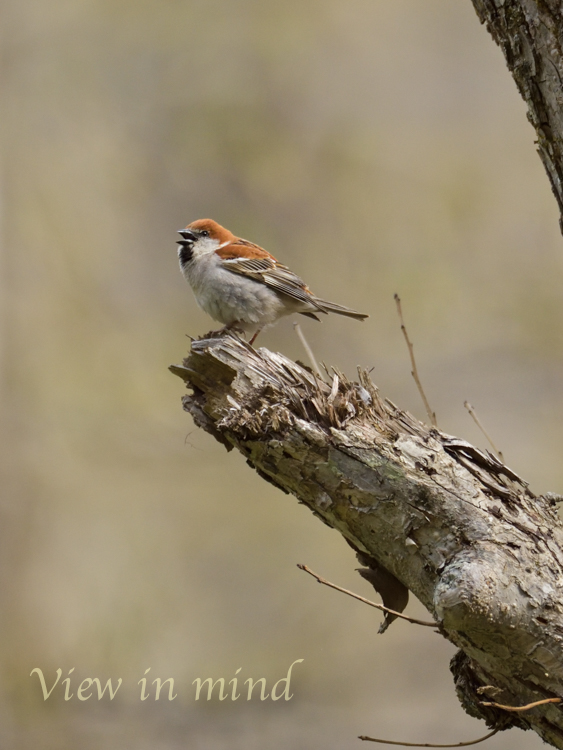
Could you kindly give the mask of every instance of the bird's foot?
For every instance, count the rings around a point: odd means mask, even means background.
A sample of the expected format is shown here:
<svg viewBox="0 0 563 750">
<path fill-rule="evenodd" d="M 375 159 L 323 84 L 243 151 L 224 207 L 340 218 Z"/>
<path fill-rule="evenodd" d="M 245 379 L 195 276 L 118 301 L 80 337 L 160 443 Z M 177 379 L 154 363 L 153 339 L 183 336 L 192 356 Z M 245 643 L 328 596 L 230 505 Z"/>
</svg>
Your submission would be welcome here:
<svg viewBox="0 0 563 750">
<path fill-rule="evenodd" d="M 244 334 L 244 330 L 240 326 L 239 322 L 235 321 L 234 323 L 230 323 L 220 329 L 213 331 L 211 331 L 201 336 L 199 340 L 209 339 L 214 338 L 219 338 L 225 335 L 230 333 L 239 334 Z"/>
</svg>

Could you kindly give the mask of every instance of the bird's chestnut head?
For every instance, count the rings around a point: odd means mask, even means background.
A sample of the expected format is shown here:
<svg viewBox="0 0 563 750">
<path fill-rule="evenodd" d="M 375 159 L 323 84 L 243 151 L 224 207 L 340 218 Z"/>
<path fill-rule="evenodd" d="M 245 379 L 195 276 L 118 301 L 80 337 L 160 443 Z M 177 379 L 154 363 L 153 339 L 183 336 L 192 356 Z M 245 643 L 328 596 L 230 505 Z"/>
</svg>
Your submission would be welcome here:
<svg viewBox="0 0 563 750">
<path fill-rule="evenodd" d="M 231 241 L 234 237 L 231 232 L 220 225 L 212 219 L 199 219 L 189 224 L 183 229 L 178 231 L 183 239 L 177 242 L 179 246 L 178 253 L 181 266 L 183 267 L 192 261 L 196 257 L 210 252 L 214 252 L 221 244 Z"/>
</svg>

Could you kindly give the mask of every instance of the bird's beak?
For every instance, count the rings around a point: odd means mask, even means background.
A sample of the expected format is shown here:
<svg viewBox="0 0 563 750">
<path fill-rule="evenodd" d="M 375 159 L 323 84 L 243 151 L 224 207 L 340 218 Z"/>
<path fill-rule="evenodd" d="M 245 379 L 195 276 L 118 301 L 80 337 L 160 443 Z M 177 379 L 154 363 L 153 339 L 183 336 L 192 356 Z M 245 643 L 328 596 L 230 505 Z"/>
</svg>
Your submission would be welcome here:
<svg viewBox="0 0 563 750">
<path fill-rule="evenodd" d="M 184 239 L 185 240 L 193 242 L 197 241 L 198 238 L 196 234 L 191 230 L 187 228 L 183 229 L 177 231 Z"/>
</svg>

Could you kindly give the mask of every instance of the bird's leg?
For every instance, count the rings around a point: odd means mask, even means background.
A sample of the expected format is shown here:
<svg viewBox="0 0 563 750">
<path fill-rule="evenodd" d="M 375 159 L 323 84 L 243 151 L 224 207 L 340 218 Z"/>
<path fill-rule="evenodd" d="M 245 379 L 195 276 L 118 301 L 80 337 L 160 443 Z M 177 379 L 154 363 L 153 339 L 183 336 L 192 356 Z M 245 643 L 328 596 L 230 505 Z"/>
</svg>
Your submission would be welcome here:
<svg viewBox="0 0 563 750">
<path fill-rule="evenodd" d="M 254 335 L 252 337 L 249 342 L 250 345 L 254 345 L 253 344 L 256 339 L 258 335 L 261 331 L 263 329 L 258 329 Z"/>
</svg>

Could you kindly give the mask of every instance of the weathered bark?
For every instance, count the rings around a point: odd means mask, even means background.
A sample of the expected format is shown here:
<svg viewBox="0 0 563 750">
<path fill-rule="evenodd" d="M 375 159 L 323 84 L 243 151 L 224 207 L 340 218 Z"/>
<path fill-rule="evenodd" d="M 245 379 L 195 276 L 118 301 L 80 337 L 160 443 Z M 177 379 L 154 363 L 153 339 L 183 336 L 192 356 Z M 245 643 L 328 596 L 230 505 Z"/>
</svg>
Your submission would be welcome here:
<svg viewBox="0 0 563 750">
<path fill-rule="evenodd" d="M 359 553 L 362 560 L 389 571 L 424 604 L 440 624 L 441 633 L 461 650 L 451 663 L 457 690 L 465 710 L 492 726 L 532 728 L 547 742 L 563 749 L 563 710 L 556 704 L 545 705 L 519 715 L 481 706 L 480 701 L 489 699 L 509 705 L 521 705 L 544 698 L 563 697 L 563 530 L 550 497 L 535 497 L 523 480 L 488 453 L 421 423 L 382 398 L 366 373 L 360 371 L 357 384 L 338 374 L 329 385 L 281 355 L 254 349 L 234 336 L 196 341 L 183 365 L 171 368 L 193 391 L 182 402 L 197 424 L 230 448 L 236 447 L 263 478 L 297 497 L 323 521 L 340 532 Z"/>
<path fill-rule="evenodd" d="M 503 51 L 508 67 L 528 108 L 528 118 L 536 130 L 538 151 L 548 174 L 561 214 L 560 225 L 563 233 L 563 7 L 560 0 L 471 0 L 479 17 Z"/>
</svg>

